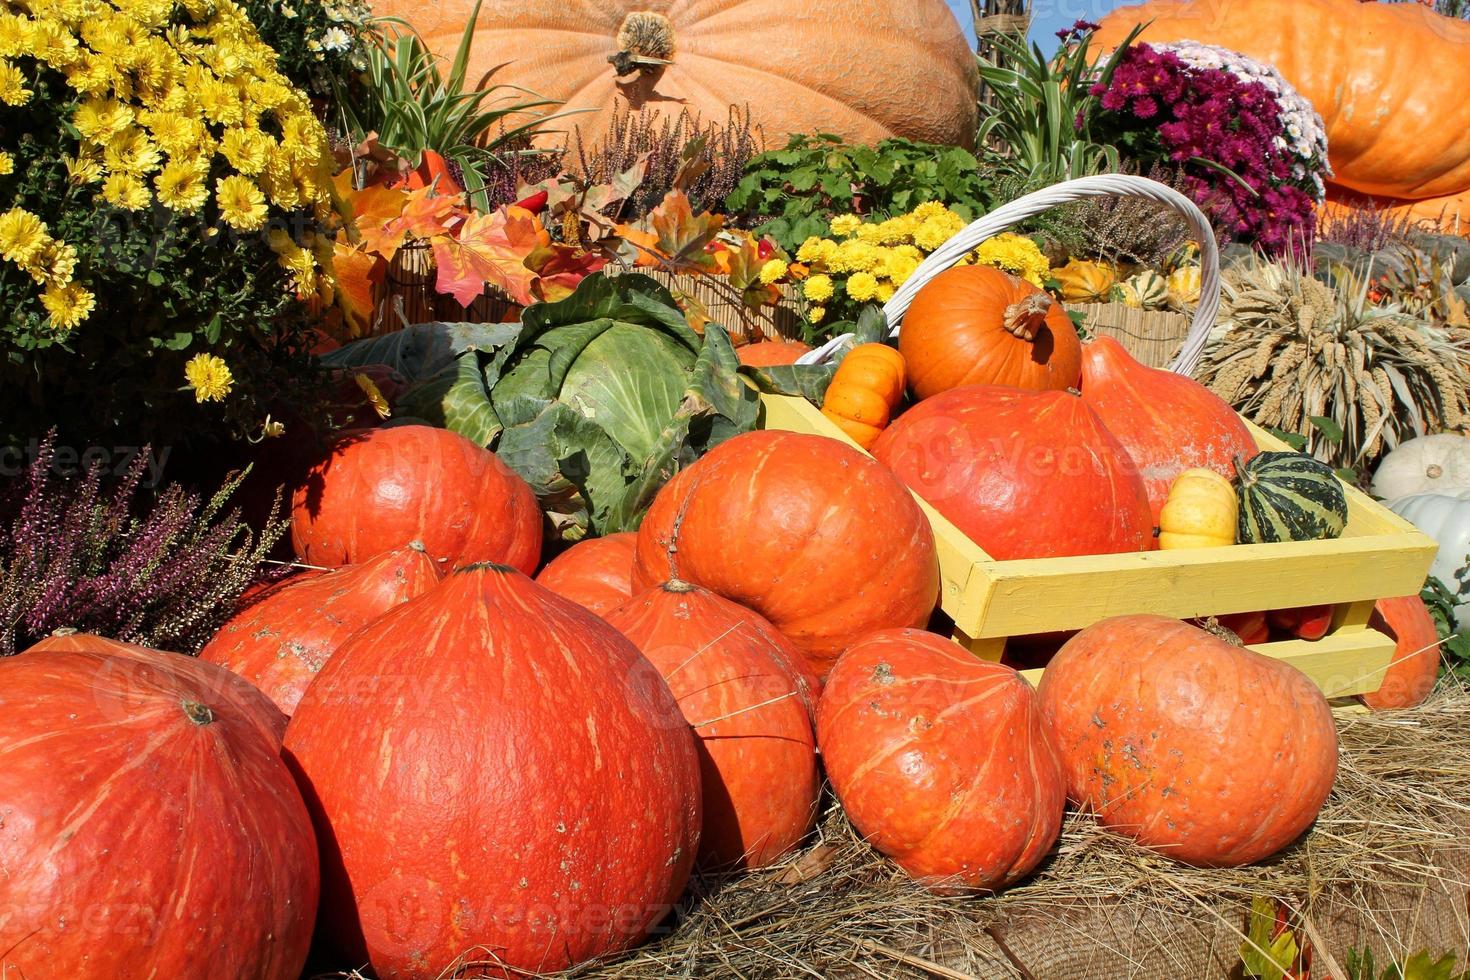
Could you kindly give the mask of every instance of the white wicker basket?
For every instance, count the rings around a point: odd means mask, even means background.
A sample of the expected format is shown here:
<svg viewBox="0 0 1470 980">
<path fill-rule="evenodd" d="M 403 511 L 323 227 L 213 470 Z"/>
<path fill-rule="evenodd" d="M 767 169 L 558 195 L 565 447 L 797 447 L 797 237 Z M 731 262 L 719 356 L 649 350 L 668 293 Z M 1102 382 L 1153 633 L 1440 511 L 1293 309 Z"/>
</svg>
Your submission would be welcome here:
<svg viewBox="0 0 1470 980">
<path fill-rule="evenodd" d="M 1201 287 L 1199 303 L 1180 353 L 1168 369 L 1189 376 L 1202 355 L 1218 312 L 1220 288 L 1219 250 L 1209 221 L 1194 203 L 1174 189 L 1150 179 L 1129 175 L 1099 175 L 1065 182 L 1015 200 L 972 223 L 929 256 L 883 307 L 894 337 L 899 335 L 902 319 L 917 293 L 928 283 L 988 239 L 1024 220 L 1056 206 L 1094 197 L 1127 196 L 1148 199 L 1174 208 L 1186 219 L 1200 247 Z M 848 334 L 834 339 L 802 357 L 797 363 L 822 364 L 853 335 Z"/>
</svg>

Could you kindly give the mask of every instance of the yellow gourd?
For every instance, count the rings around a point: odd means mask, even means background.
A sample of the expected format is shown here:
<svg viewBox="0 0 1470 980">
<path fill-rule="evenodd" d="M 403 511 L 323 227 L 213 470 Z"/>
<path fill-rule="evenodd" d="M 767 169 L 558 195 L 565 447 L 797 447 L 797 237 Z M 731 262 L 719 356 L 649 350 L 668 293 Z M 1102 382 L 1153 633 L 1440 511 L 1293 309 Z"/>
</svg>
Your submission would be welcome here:
<svg viewBox="0 0 1470 980">
<path fill-rule="evenodd" d="M 1172 310 L 1183 311 L 1198 304 L 1201 291 L 1202 272 L 1200 266 L 1183 266 L 1174 270 L 1167 278 L 1167 298 L 1166 303 Z"/>
<path fill-rule="evenodd" d="M 857 346 L 843 358 L 824 398 L 822 412 L 865 449 L 871 446 L 889 423 L 893 411 L 901 403 L 906 383 L 904 359 L 898 351 L 886 345 L 874 343 Z"/>
<path fill-rule="evenodd" d="M 1226 477 L 1207 469 L 1191 469 L 1182 473 L 1173 483 L 1160 516 L 1159 546 L 1161 550 L 1170 550 L 1229 546 L 1235 544 L 1239 503 L 1234 487 Z"/>
<path fill-rule="evenodd" d="M 1061 268 L 1053 270 L 1052 277 L 1059 283 L 1062 301 L 1069 303 L 1106 303 L 1117 280 L 1117 269 L 1105 263 L 1074 259 Z"/>
</svg>

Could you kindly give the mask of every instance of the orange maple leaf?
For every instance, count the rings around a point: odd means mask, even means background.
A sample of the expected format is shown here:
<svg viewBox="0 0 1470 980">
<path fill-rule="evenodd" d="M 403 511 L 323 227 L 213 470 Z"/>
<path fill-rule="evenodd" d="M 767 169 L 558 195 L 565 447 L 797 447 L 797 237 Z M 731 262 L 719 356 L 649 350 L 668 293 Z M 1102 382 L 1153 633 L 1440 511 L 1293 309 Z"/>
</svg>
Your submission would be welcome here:
<svg viewBox="0 0 1470 980">
<path fill-rule="evenodd" d="M 465 308 L 484 292 L 487 283 L 498 288 L 520 305 L 529 305 L 534 299 L 531 289 L 536 275 L 524 262 L 536 249 L 550 244 L 550 238 L 534 215 L 524 209 L 507 207 L 489 214 L 471 214 L 460 222 L 452 235 L 440 235 L 430 239 L 437 269 L 436 291 L 452 296 Z"/>
<path fill-rule="evenodd" d="M 360 335 L 369 324 L 374 310 L 374 287 L 381 282 L 388 263 L 378 256 L 348 245 L 339 238 L 333 248 L 333 275 L 336 281 L 337 302 L 343 313 L 346 324 L 352 336 Z"/>
<path fill-rule="evenodd" d="M 408 193 L 375 185 L 362 190 L 353 192 L 350 199 L 357 233 L 364 249 L 390 261 L 407 237 L 408 228 L 403 219 L 403 213 L 408 203 Z"/>
<path fill-rule="evenodd" d="M 407 201 L 401 212 L 403 221 L 409 235 L 419 239 L 429 239 L 448 233 L 456 220 L 465 214 L 462 197 L 457 195 L 447 196 L 436 194 L 431 186 L 407 192 Z"/>
<path fill-rule="evenodd" d="M 704 249 L 713 241 L 722 229 L 724 217 L 706 212 L 694 216 L 688 196 L 681 191 L 675 190 L 668 193 L 660 204 L 650 215 L 650 222 L 658 238 L 658 251 L 666 257 L 667 267 L 674 271 L 707 271 L 715 266 L 717 260 Z"/>
</svg>

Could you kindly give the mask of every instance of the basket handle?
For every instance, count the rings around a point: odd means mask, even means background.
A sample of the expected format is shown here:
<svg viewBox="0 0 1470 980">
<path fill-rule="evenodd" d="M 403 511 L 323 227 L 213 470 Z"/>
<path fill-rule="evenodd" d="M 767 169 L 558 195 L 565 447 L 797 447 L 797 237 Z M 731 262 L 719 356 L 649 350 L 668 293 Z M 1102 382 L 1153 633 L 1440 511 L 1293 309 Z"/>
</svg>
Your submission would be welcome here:
<svg viewBox="0 0 1470 980">
<path fill-rule="evenodd" d="M 925 259 L 882 309 L 892 327 L 891 336 L 898 336 L 904 315 L 922 287 L 968 254 L 980 244 L 1020 222 L 1059 205 L 1097 197 L 1124 196 L 1142 198 L 1170 206 L 1183 215 L 1200 247 L 1201 271 L 1200 299 L 1180 354 L 1167 370 L 1189 376 L 1202 356 L 1218 312 L 1220 295 L 1219 251 L 1211 225 L 1201 210 L 1183 194 L 1157 181 L 1133 175 L 1104 174 L 1067 181 L 1021 197 L 970 224 Z M 798 359 L 799 364 L 822 364 L 852 335 L 846 333 Z"/>
</svg>

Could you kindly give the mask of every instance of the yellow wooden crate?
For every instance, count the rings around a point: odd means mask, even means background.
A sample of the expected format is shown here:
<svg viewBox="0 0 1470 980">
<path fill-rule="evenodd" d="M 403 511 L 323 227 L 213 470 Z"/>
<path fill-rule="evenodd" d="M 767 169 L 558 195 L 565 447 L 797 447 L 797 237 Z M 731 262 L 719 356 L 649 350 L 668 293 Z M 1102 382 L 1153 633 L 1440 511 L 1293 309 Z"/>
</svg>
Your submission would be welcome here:
<svg viewBox="0 0 1470 980">
<path fill-rule="evenodd" d="M 1261 653 L 1292 662 L 1333 698 L 1377 691 L 1394 649 L 1393 640 L 1368 626 L 1376 599 L 1419 593 L 1437 549 L 1432 539 L 1355 489 L 1348 486 L 1349 522 L 1342 537 L 1336 540 L 1236 546 L 1227 548 L 1003 561 L 993 559 L 920 498 L 934 530 L 942 579 L 941 609 L 955 622 L 956 640 L 987 659 L 1000 659 L 1007 637 L 1084 628 L 1111 616 L 1146 613 L 1183 618 L 1327 604 L 1337 606 L 1332 632 L 1321 640 L 1276 642 L 1251 647 Z M 816 408 L 800 397 L 762 395 L 766 428 L 825 435 L 856 445 Z M 1252 425 L 1257 444 L 1264 450 L 1286 450 L 1290 447 Z M 1035 682 L 1041 671 L 1025 673 Z"/>
</svg>

